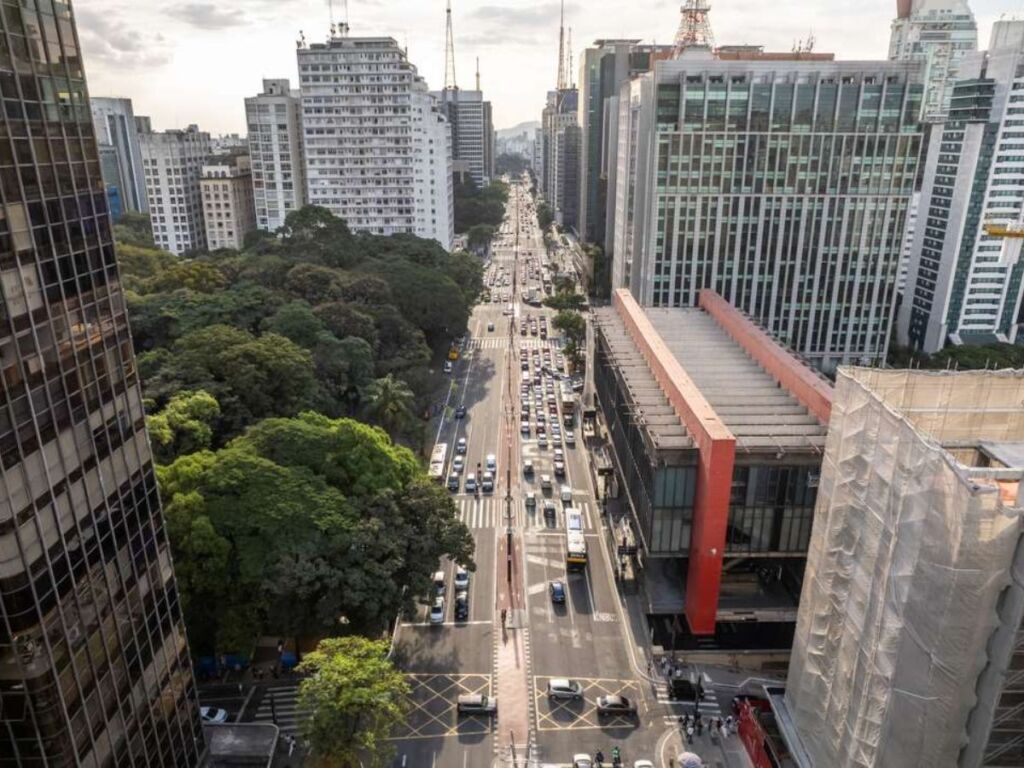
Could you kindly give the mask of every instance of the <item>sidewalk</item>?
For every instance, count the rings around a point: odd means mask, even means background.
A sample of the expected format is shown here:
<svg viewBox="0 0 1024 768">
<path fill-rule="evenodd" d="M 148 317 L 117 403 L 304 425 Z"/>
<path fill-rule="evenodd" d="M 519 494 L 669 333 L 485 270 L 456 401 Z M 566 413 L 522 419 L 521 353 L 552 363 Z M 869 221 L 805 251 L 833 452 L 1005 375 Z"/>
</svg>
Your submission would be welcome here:
<svg viewBox="0 0 1024 768">
<path fill-rule="evenodd" d="M 525 757 L 529 750 L 530 726 L 534 703 L 530 694 L 529 645 L 529 629 L 525 626 L 527 617 L 522 587 L 522 540 L 518 535 L 513 537 L 513 548 L 511 584 L 507 581 L 507 538 L 500 535 L 496 554 L 497 602 L 495 609 L 494 653 L 495 687 L 498 702 L 496 750 L 500 756 L 510 756 L 514 749 L 517 759 Z"/>
</svg>

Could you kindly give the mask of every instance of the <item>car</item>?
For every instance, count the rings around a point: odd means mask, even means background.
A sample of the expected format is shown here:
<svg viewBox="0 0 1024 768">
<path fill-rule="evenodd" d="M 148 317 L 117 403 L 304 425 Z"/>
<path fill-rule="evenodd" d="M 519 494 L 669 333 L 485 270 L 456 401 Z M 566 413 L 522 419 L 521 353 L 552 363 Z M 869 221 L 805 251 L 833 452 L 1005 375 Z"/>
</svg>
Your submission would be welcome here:
<svg viewBox="0 0 1024 768">
<path fill-rule="evenodd" d="M 553 678 L 548 681 L 547 690 L 547 694 L 549 698 L 559 700 L 583 700 L 584 687 L 580 682 L 565 678 Z"/>
<path fill-rule="evenodd" d="M 444 623 L 445 609 L 445 599 L 442 595 L 435 598 L 435 599 L 430 609 L 429 616 L 429 623 L 435 625 Z"/>
<path fill-rule="evenodd" d="M 462 591 L 468 589 L 470 578 L 468 570 L 464 566 L 458 565 L 455 570 L 453 583 L 456 591 Z"/>
<path fill-rule="evenodd" d="M 463 621 L 467 620 L 469 615 L 468 594 L 465 592 L 460 592 L 456 594 L 454 611 L 455 621 Z"/>
<path fill-rule="evenodd" d="M 452 468 L 453 472 L 461 474 L 465 468 L 465 456 L 461 454 L 456 454 L 453 458 L 452 464 Z"/>
<path fill-rule="evenodd" d="M 433 574 L 432 581 L 435 595 L 444 595 L 446 587 L 445 580 L 445 575 L 443 571 L 438 571 Z"/>
<path fill-rule="evenodd" d="M 466 437 L 460 437 L 457 441 L 455 448 L 456 454 L 466 454 L 468 445 Z"/>
<path fill-rule="evenodd" d="M 208 724 L 224 723 L 228 721 L 229 714 L 225 709 L 213 707 L 201 707 L 200 712 L 202 722 Z"/>
<path fill-rule="evenodd" d="M 487 471 L 482 475 L 481 490 L 486 493 L 492 493 L 494 490 L 494 477 L 493 472 Z"/>
<path fill-rule="evenodd" d="M 575 447 L 576 441 L 574 432 L 571 430 L 566 430 L 564 434 L 564 439 L 566 446 L 571 447 Z"/>
<path fill-rule="evenodd" d="M 457 710 L 459 714 L 492 714 L 496 712 L 497 708 L 497 701 L 495 697 L 488 696 L 481 694 L 464 694 L 457 697 Z"/>
<path fill-rule="evenodd" d="M 547 419 L 546 415 L 541 411 L 540 410 L 537 414 L 536 418 L 539 424 L 540 423 L 546 423 Z"/>
<path fill-rule="evenodd" d="M 465 417 L 467 413 L 467 408 L 463 405 L 459 405 L 455 410 L 455 416 L 457 419 L 461 419 Z"/>
<path fill-rule="evenodd" d="M 573 756 L 572 768 L 593 768 L 593 762 L 588 754 L 578 753 Z"/>
<path fill-rule="evenodd" d="M 459 490 L 460 482 L 459 476 L 456 472 L 452 472 L 448 477 L 447 482 L 447 486 L 448 490 L 456 492 Z"/>
<path fill-rule="evenodd" d="M 464 485 L 464 489 L 466 493 L 471 493 L 477 491 L 477 481 L 475 473 L 469 473 L 466 477 Z"/>
<path fill-rule="evenodd" d="M 451 361 L 446 360 L 443 365 L 443 369 L 444 373 L 451 373 L 453 370 L 453 365 Z"/>
<path fill-rule="evenodd" d="M 565 503 L 571 503 L 573 499 L 573 491 L 571 487 L 567 485 L 562 485 L 560 491 L 560 496 L 561 500 Z"/>
<path fill-rule="evenodd" d="M 543 513 L 544 517 L 553 520 L 556 516 L 556 505 L 552 500 L 548 499 L 543 502 Z"/>
<path fill-rule="evenodd" d="M 655 768 L 654 763 L 649 760 L 644 759 L 638 760 L 633 762 L 633 768 Z"/>
<path fill-rule="evenodd" d="M 521 370 L 524 371 L 529 371 L 529 363 L 527 360 L 523 359 L 522 361 L 521 359 Z"/>
<path fill-rule="evenodd" d="M 547 439 L 546 434 L 542 431 L 540 426 L 538 426 L 538 432 L 537 443 L 539 448 L 544 449 L 548 448 L 548 443 Z"/>
<path fill-rule="evenodd" d="M 549 593 L 552 603 L 563 604 L 566 602 L 566 594 L 564 582 L 558 580 L 549 582 Z"/>
<path fill-rule="evenodd" d="M 547 474 L 542 474 L 541 477 L 540 483 L 542 490 L 547 491 L 552 491 L 552 483 L 551 476 Z"/>
<path fill-rule="evenodd" d="M 506 307 L 504 311 L 504 314 L 509 315 L 513 314 L 514 311 L 513 306 L 510 302 Z"/>
<path fill-rule="evenodd" d="M 532 476 L 534 473 L 534 465 L 532 459 L 526 459 L 523 463 L 523 474 L 526 476 Z"/>
<path fill-rule="evenodd" d="M 638 713 L 636 706 L 628 698 L 618 695 L 605 695 L 597 698 L 597 712 L 599 716 L 617 716 L 636 717 Z"/>
<path fill-rule="evenodd" d="M 521 421 L 521 435 L 528 437 L 530 434 L 530 421 Z"/>
<path fill-rule="evenodd" d="M 489 322 L 487 326 L 487 331 L 492 333 L 495 329 L 495 325 L 493 322 Z"/>
<path fill-rule="evenodd" d="M 496 458 L 495 454 L 488 454 L 485 461 L 486 463 L 486 469 L 493 472 L 496 471 Z"/>
<path fill-rule="evenodd" d="M 565 477 L 565 466 L 563 461 L 556 460 L 554 463 L 554 472 L 556 477 Z"/>
</svg>

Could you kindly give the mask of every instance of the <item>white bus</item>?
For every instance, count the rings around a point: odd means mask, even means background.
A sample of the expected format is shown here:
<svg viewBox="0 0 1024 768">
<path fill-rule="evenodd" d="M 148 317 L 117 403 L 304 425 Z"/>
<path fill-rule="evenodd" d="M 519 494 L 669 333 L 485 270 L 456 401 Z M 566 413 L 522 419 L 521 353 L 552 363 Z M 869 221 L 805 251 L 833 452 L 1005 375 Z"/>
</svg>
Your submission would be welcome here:
<svg viewBox="0 0 1024 768">
<path fill-rule="evenodd" d="M 566 566 L 568 572 L 585 570 L 587 563 L 587 548 L 583 525 L 583 518 L 580 512 L 568 506 L 564 511 L 566 523 Z"/>
<path fill-rule="evenodd" d="M 447 458 L 448 447 L 447 443 L 437 443 L 433 449 L 430 461 L 428 472 L 430 479 L 441 484 L 445 481 L 445 473 Z"/>
</svg>

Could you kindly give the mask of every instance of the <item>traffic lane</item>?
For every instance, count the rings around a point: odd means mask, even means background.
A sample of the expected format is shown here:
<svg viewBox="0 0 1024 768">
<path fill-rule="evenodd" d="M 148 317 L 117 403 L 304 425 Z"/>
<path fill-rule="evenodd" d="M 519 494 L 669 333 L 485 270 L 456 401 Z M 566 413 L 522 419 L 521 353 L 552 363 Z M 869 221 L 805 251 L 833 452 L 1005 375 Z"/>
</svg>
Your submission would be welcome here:
<svg viewBox="0 0 1024 768">
<path fill-rule="evenodd" d="M 200 683 L 197 688 L 198 696 L 201 706 L 223 709 L 228 713 L 228 722 L 234 722 L 240 719 L 246 701 L 249 695 L 249 686 L 236 683 Z"/>
<path fill-rule="evenodd" d="M 471 574 L 469 597 L 470 610 L 469 621 L 493 620 L 495 601 L 496 550 L 495 533 L 493 529 L 478 529 L 473 532 L 476 550 L 475 562 L 477 567 L 475 572 Z"/>
<path fill-rule="evenodd" d="M 468 733 L 446 738 L 440 737 L 427 738 L 421 737 L 394 740 L 395 755 L 391 763 L 391 768 L 471 768 L 475 766 L 490 766 L 493 761 L 494 738 L 492 721 L 491 731 L 482 737 L 473 731 Z"/>
<path fill-rule="evenodd" d="M 610 765 L 613 746 L 619 746 L 624 765 L 633 765 L 636 760 L 647 759 L 658 765 L 656 751 L 657 741 L 665 729 L 660 717 L 629 726 L 571 727 L 550 729 L 538 732 L 537 741 L 544 763 L 570 765 L 574 754 L 582 752 L 592 756 L 599 750 L 603 751 L 606 765 Z"/>
<path fill-rule="evenodd" d="M 493 623 L 490 619 L 456 623 L 449 619 L 443 625 L 432 625 L 415 622 L 403 623 L 399 629 L 394 657 L 397 667 L 406 673 L 490 674 L 492 669 L 492 653 Z"/>
</svg>

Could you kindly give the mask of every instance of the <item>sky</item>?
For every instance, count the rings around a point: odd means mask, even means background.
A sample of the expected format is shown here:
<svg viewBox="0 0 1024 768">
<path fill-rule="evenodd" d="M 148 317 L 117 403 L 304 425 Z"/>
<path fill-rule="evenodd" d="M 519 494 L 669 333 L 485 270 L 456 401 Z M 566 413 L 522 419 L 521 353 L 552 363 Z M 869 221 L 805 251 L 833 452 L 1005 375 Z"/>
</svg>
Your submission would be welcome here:
<svg viewBox="0 0 1024 768">
<path fill-rule="evenodd" d="M 91 95 L 132 97 L 136 114 L 151 115 L 155 129 L 179 128 L 194 123 L 214 134 L 245 132 L 244 97 L 260 93 L 263 78 L 287 77 L 297 84 L 295 49 L 300 29 L 308 42 L 322 42 L 329 35 L 330 0 L 77 0 L 75 7 Z M 497 129 L 540 118 L 546 91 L 554 87 L 557 74 L 558 0 L 452 0 L 457 82 L 461 88 L 474 88 L 475 60 L 479 56 L 482 90 L 493 105 Z M 885 58 L 896 0 L 712 0 L 711 23 L 717 44 L 763 44 L 770 50 L 790 50 L 796 40 L 815 35 L 817 51 L 835 52 L 840 59 Z M 348 0 L 352 36 L 390 35 L 409 48 L 409 58 L 433 89 L 444 86 L 445 0 Z M 680 0 L 565 0 L 566 27 L 572 27 L 574 62 L 580 50 L 600 38 L 637 38 L 646 42 L 671 43 L 678 26 Z M 1024 0 L 974 0 L 970 3 L 979 24 L 979 46 L 986 47 L 992 23 L 1004 13 L 1024 11 Z M 345 18 L 344 0 L 333 0 L 335 19 Z"/>
</svg>

